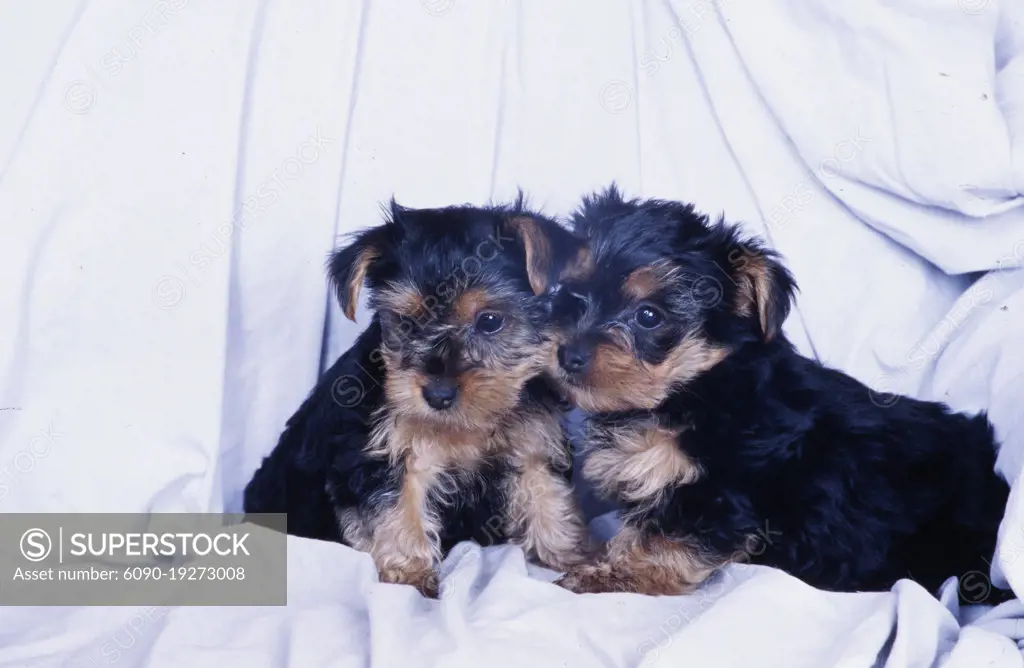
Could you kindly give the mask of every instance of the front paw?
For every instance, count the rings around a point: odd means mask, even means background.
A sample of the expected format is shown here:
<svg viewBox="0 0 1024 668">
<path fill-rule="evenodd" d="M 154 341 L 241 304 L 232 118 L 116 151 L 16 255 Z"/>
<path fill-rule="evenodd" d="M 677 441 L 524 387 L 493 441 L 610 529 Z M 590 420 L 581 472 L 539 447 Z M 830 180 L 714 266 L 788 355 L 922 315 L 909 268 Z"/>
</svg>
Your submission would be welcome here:
<svg viewBox="0 0 1024 668">
<path fill-rule="evenodd" d="M 643 569 L 636 571 L 618 568 L 606 562 L 599 562 L 572 569 L 554 583 L 576 593 L 635 593 L 653 596 L 670 596 L 690 593 L 695 589 L 695 585 L 686 582 L 675 573 L 659 569 Z"/>
<path fill-rule="evenodd" d="M 624 582 L 617 577 L 608 563 L 596 563 L 576 566 L 570 569 L 562 577 L 555 581 L 556 585 L 576 593 L 599 593 L 623 591 L 629 591 L 623 588 Z"/>
<path fill-rule="evenodd" d="M 413 570 L 397 568 L 388 568 L 381 570 L 379 577 L 380 582 L 411 585 L 417 589 L 424 597 L 436 599 L 438 595 L 438 580 L 436 572 L 432 569 L 417 569 Z"/>
</svg>

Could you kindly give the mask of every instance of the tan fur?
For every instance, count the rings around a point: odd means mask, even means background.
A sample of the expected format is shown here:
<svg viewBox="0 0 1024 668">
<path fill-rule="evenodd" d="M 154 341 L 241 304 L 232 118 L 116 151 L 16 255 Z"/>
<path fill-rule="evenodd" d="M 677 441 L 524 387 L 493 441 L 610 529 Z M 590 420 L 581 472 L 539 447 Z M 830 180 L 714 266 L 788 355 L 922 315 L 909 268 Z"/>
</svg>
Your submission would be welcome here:
<svg viewBox="0 0 1024 668">
<path fill-rule="evenodd" d="M 767 264 L 762 256 L 749 253 L 744 253 L 740 259 L 735 263 L 734 274 L 737 286 L 736 299 L 734 307 L 735 312 L 741 316 L 748 317 L 756 312 L 766 341 L 770 341 L 777 333 L 769 324 L 771 322 L 769 310 L 772 303 L 772 280 L 771 273 Z"/>
<path fill-rule="evenodd" d="M 428 462 L 438 467 L 457 465 L 462 466 L 479 458 L 491 449 L 490 430 L 485 427 L 476 429 L 462 428 L 441 424 L 418 415 L 389 410 L 385 407 L 382 411 L 368 441 L 367 451 L 371 456 L 386 457 L 393 465 L 412 456 L 421 462 Z"/>
<path fill-rule="evenodd" d="M 700 335 L 695 334 L 686 337 L 669 353 L 664 361 L 657 365 L 647 365 L 637 359 L 625 343 L 602 343 L 595 348 L 593 361 L 584 386 L 570 386 L 566 388 L 581 409 L 592 412 L 605 412 L 638 408 L 654 409 L 675 389 L 711 368 L 727 356 L 728 350 L 710 343 Z"/>
<path fill-rule="evenodd" d="M 584 524 L 571 487 L 552 467 L 565 471 L 571 465 L 569 453 L 563 445 L 562 429 L 555 415 L 538 411 L 515 418 L 500 436 L 513 457 L 520 474 L 512 478 L 506 532 L 528 554 L 550 568 L 563 570 L 582 561 L 587 540 Z"/>
<path fill-rule="evenodd" d="M 627 525 L 608 544 L 606 556 L 600 560 L 573 569 L 556 583 L 578 593 L 627 592 L 651 595 L 678 595 L 690 593 L 719 568 L 736 559 L 736 555 L 715 555 L 700 549 L 692 539 L 673 540 L 661 535 L 644 535 L 634 527 Z"/>
<path fill-rule="evenodd" d="M 583 476 L 608 495 L 616 495 L 629 502 L 654 501 L 661 495 L 675 486 L 694 483 L 701 476 L 701 469 L 680 447 L 678 441 L 680 430 L 671 430 L 655 424 L 633 425 L 610 434 L 613 442 L 590 453 L 586 459 L 583 469 Z"/>
<path fill-rule="evenodd" d="M 453 303 L 453 318 L 454 324 L 463 325 L 469 325 L 474 323 L 478 314 L 485 309 L 489 302 L 489 298 L 485 290 L 481 288 L 471 288 L 456 297 Z"/>
<path fill-rule="evenodd" d="M 667 261 L 658 261 L 650 265 L 641 267 L 631 272 L 623 282 L 622 293 L 635 302 L 639 302 L 645 300 L 679 280 L 680 269 L 675 265 Z"/>
<path fill-rule="evenodd" d="M 383 413 L 372 431 L 367 451 L 374 456 L 386 456 L 393 464 L 404 463 L 404 474 L 395 503 L 371 520 L 369 551 L 380 573 L 381 581 L 411 584 L 428 596 L 436 595 L 437 585 L 435 569 L 442 555 L 438 537 L 439 523 L 435 510 L 427 502 L 428 495 L 444 475 L 445 468 L 471 466 L 491 447 L 486 431 L 469 432 L 436 428 L 414 417 Z M 342 525 L 343 535 L 357 532 Z"/>
<path fill-rule="evenodd" d="M 652 267 L 642 267 L 629 274 L 623 283 L 622 288 L 622 292 L 631 299 L 635 301 L 641 301 L 646 299 L 660 290 L 663 284 L 660 279 L 660 272 L 658 272 Z"/>
<path fill-rule="evenodd" d="M 372 525 L 370 552 L 379 571 L 381 581 L 413 585 L 426 596 L 435 596 L 437 592 L 436 564 L 440 560 L 441 552 L 438 536 L 439 522 L 426 501 L 429 490 L 436 478 L 442 471 L 439 459 L 430 451 L 423 453 L 412 452 L 405 458 L 406 468 L 395 504 L 375 519 Z"/>
<path fill-rule="evenodd" d="M 525 250 L 527 274 L 532 288 L 535 294 L 540 295 L 546 291 L 548 283 L 548 276 L 553 261 L 550 242 L 547 236 L 535 220 L 526 216 L 518 216 L 510 220 L 509 224 L 522 241 Z"/>
<path fill-rule="evenodd" d="M 522 388 L 528 379 L 536 375 L 540 370 L 540 365 L 528 362 L 508 369 L 496 369 L 480 368 L 472 369 L 462 374 L 460 385 L 468 400 L 463 409 L 473 422 L 478 422 L 505 412 L 517 403 Z"/>
<path fill-rule="evenodd" d="M 369 265 L 380 256 L 377 250 L 369 246 L 361 251 L 356 261 L 352 270 L 350 279 L 346 287 L 348 294 L 348 300 L 344 312 L 345 316 L 350 320 L 355 322 L 355 313 L 358 303 L 358 299 Z"/>
<path fill-rule="evenodd" d="M 388 310 L 400 315 L 419 320 L 426 310 L 425 306 L 424 297 L 416 287 L 405 283 L 392 283 L 378 292 L 377 301 L 381 308 Z"/>
</svg>

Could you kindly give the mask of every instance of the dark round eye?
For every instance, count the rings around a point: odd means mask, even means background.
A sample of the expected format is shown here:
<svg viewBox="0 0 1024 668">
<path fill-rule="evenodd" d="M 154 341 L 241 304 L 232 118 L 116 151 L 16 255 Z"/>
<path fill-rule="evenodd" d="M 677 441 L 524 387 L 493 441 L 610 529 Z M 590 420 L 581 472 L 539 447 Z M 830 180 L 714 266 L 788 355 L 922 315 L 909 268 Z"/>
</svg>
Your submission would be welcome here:
<svg viewBox="0 0 1024 668">
<path fill-rule="evenodd" d="M 663 322 L 664 318 L 662 314 L 656 309 L 650 306 L 640 306 L 635 313 L 635 319 L 638 325 L 646 329 L 653 329 L 659 326 Z"/>
<path fill-rule="evenodd" d="M 477 316 L 475 326 L 478 331 L 485 334 L 492 334 L 496 333 L 502 329 L 505 322 L 504 318 L 501 314 L 493 312 L 483 312 Z"/>
</svg>

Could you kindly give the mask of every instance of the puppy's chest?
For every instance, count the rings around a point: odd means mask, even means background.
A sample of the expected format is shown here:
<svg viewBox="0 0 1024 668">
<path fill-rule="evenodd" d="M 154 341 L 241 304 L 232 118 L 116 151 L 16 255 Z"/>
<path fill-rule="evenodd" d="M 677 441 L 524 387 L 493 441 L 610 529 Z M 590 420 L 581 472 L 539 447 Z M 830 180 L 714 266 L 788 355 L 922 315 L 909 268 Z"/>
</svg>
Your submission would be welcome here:
<svg viewBox="0 0 1024 668">
<path fill-rule="evenodd" d="M 688 450 L 687 441 L 693 432 L 687 428 L 663 426 L 656 418 L 644 418 L 633 421 L 605 424 L 596 421 L 588 424 L 584 432 L 584 477 L 606 495 L 626 504 L 653 503 L 674 487 L 696 483 L 705 473 L 703 466 Z"/>
<path fill-rule="evenodd" d="M 560 424 L 555 414 L 535 410 L 520 412 L 507 417 L 492 430 L 475 432 L 434 429 L 424 425 L 397 420 L 381 427 L 387 431 L 377 440 L 387 443 L 392 458 L 403 463 L 405 482 L 429 491 L 428 497 L 439 505 L 459 507 L 493 497 L 507 484 L 506 479 L 530 467 L 568 462 L 568 450 L 564 446 Z"/>
<path fill-rule="evenodd" d="M 562 444 L 560 424 L 541 415 L 516 415 L 489 434 L 480 434 L 475 437 L 445 439 L 441 433 L 425 439 L 421 433 L 409 441 L 409 448 L 404 457 L 405 483 L 419 486 L 427 491 L 425 498 L 427 512 L 437 518 L 440 540 L 445 551 L 461 540 L 473 540 L 483 545 L 505 542 L 510 500 L 524 471 L 534 466 L 547 467 L 559 456 Z"/>
<path fill-rule="evenodd" d="M 511 472 L 509 458 L 491 443 L 486 434 L 462 438 L 450 439 L 441 434 L 434 436 L 418 436 L 408 442 L 408 447 L 401 460 L 403 465 L 402 486 L 424 489 L 424 498 L 428 510 L 445 518 L 442 525 L 450 524 L 455 515 L 480 507 L 486 500 L 495 498 L 503 486 L 502 482 Z"/>
<path fill-rule="evenodd" d="M 569 456 L 562 437 L 561 425 L 554 414 L 537 410 L 508 416 L 491 430 L 463 431 L 434 429 L 426 425 L 397 421 L 387 425 L 385 438 L 394 457 L 403 461 L 408 469 L 435 473 L 446 470 L 470 471 L 498 460 L 506 460 L 513 465 L 539 459 L 557 460 Z"/>
</svg>

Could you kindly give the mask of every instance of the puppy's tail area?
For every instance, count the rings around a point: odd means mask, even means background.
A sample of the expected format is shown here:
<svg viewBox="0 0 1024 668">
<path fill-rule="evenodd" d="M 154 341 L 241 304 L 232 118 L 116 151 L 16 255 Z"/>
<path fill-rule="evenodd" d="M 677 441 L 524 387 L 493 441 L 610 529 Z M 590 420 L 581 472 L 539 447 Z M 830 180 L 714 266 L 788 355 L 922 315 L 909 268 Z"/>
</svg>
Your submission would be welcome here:
<svg viewBox="0 0 1024 668">
<path fill-rule="evenodd" d="M 334 513 L 325 488 L 326 478 L 324 471 L 310 472 L 301 470 L 285 457 L 283 450 L 275 450 L 264 461 L 244 490 L 243 507 L 246 521 L 278 531 L 285 530 L 290 535 L 327 540 L 339 540 Z M 282 526 L 281 515 L 286 517 Z M 271 514 L 278 517 L 264 517 Z"/>
<path fill-rule="evenodd" d="M 946 460 L 951 467 L 951 492 L 959 495 L 954 506 L 962 511 L 965 526 L 977 526 L 978 519 L 983 519 L 986 527 L 997 527 L 1003 516 L 1009 493 L 1009 484 L 995 469 L 999 448 L 994 429 L 986 414 L 982 412 L 975 415 L 952 414 L 944 426 L 944 439 L 947 444 Z"/>
<path fill-rule="evenodd" d="M 975 416 L 956 415 L 957 421 L 951 421 L 947 441 L 960 450 L 962 455 L 949 457 L 957 469 L 958 480 L 952 492 L 952 523 L 947 527 L 948 551 L 961 554 L 960 562 L 963 567 L 972 569 L 960 578 L 958 592 L 962 604 L 981 603 L 992 605 L 1017 599 L 1013 591 L 995 588 L 988 579 L 988 572 L 995 555 L 998 531 L 1004 516 L 1010 489 L 1009 483 L 994 469 L 999 449 L 994 428 L 983 411 Z"/>
<path fill-rule="evenodd" d="M 988 417 L 986 411 L 982 411 L 972 416 L 964 416 L 966 421 L 965 430 L 967 438 L 976 443 L 986 443 L 994 458 L 997 456 L 1000 448 L 1000 444 L 996 438 L 994 427 Z"/>
</svg>

